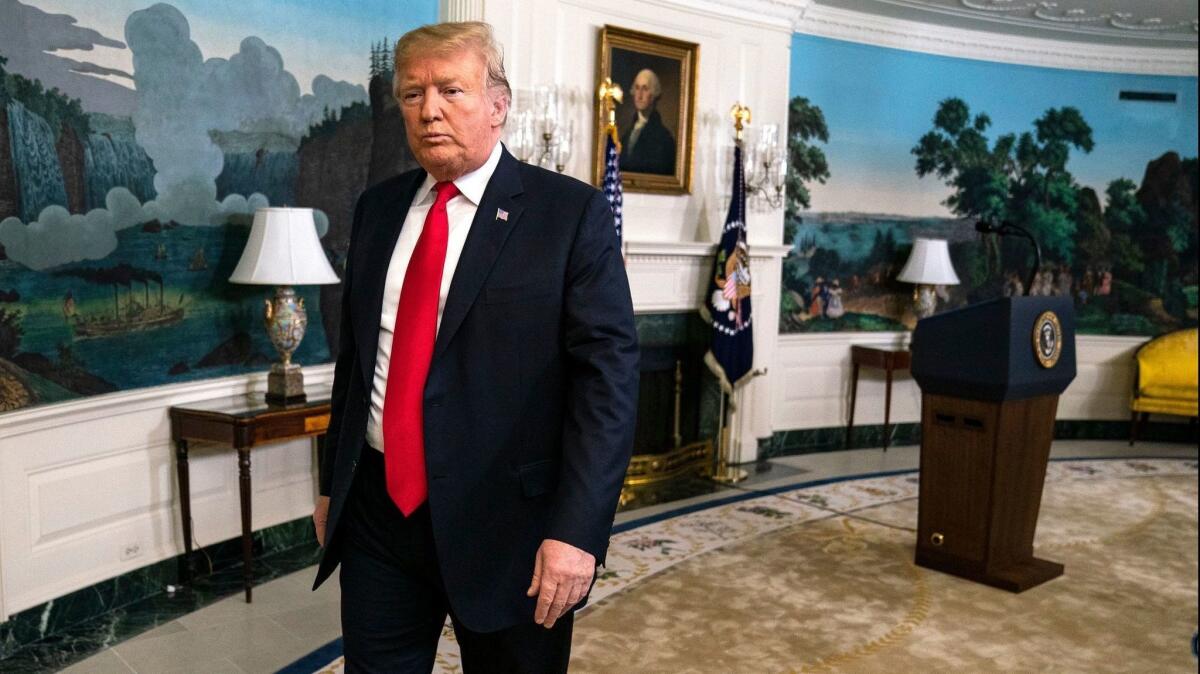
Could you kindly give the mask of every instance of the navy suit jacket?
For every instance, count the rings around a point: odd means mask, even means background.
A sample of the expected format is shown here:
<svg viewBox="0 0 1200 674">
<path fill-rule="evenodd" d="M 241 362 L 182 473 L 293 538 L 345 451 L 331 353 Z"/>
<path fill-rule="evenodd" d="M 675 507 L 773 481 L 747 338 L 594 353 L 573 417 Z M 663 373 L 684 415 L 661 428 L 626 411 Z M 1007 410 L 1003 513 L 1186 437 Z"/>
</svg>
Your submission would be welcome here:
<svg viewBox="0 0 1200 674">
<path fill-rule="evenodd" d="M 536 598 L 526 598 L 538 546 L 549 537 L 590 552 L 603 564 L 620 491 L 632 448 L 638 383 L 638 348 L 628 281 L 617 242 L 611 209 L 602 193 L 585 183 L 518 161 L 505 150 L 483 195 L 450 285 L 424 393 L 424 421 L 428 498 L 437 555 L 451 608 L 469 629 L 486 632 L 532 621 Z M 412 198 L 427 174 L 418 168 L 365 190 L 356 206 L 344 277 L 339 353 L 336 360 L 330 416 L 320 471 L 320 493 L 331 497 L 324 549 L 314 589 L 331 574 L 339 559 L 338 524 L 364 442 L 379 334 L 382 298 L 389 261 Z"/>
</svg>

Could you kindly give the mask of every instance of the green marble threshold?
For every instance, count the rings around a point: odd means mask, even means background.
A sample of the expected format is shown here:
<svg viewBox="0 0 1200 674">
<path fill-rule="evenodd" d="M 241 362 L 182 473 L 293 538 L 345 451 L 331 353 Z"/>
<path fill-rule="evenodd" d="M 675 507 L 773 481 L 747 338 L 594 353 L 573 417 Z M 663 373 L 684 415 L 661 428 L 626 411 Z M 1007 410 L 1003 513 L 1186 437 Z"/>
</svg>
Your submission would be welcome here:
<svg viewBox="0 0 1200 674">
<path fill-rule="evenodd" d="M 8 620 L 0 624 L 0 670 L 6 673 L 55 671 L 152 628 L 195 611 L 218 600 L 243 591 L 240 536 L 198 549 L 194 554 L 194 579 L 190 587 L 169 593 L 166 587 L 177 583 L 181 555 L 148 565 L 11 615 Z M 305 517 L 253 532 L 254 586 L 315 564 L 320 557 L 310 518 Z"/>
<path fill-rule="evenodd" d="M 759 460 L 796 455 L 858 449 L 881 448 L 885 428 L 881 425 L 855 425 L 850 445 L 846 445 L 846 426 L 777 431 L 770 437 L 759 440 Z M 1060 420 L 1055 422 L 1054 438 L 1060 440 L 1128 440 L 1130 432 L 1129 421 L 1102 421 Z M 1138 442 L 1197 442 L 1197 427 L 1184 422 L 1151 420 L 1143 426 Z M 903 423 L 891 425 L 889 446 L 920 445 L 920 425 L 916 423 Z"/>
</svg>

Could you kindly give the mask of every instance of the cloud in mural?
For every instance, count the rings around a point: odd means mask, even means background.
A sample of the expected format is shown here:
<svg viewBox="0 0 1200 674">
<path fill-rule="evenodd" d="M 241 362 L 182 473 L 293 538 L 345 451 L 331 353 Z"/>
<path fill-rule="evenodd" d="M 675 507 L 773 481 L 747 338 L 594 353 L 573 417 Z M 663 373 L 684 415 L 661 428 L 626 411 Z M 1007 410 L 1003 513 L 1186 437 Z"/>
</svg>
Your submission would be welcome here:
<svg viewBox="0 0 1200 674">
<path fill-rule="evenodd" d="M 150 221 L 165 221 L 164 210 L 171 207 L 154 200 L 142 203 L 125 187 L 111 189 L 106 198 L 106 209 L 94 209 L 86 214 L 70 214 L 61 206 L 49 206 L 41 212 L 38 219 L 28 225 L 13 216 L 0 221 L 0 242 L 11 259 L 33 270 L 39 271 L 65 264 L 87 260 L 100 260 L 112 253 L 117 247 L 116 232 Z M 256 209 L 269 207 L 268 198 L 258 192 L 248 196 L 230 194 L 215 207 L 212 217 L 212 224 L 225 222 L 230 215 L 252 216 Z M 314 210 L 318 237 L 324 237 L 329 227 L 328 218 L 322 211 Z"/>
<path fill-rule="evenodd" d="M 198 45 L 190 39 L 190 27 L 185 16 L 172 5 L 158 4 L 131 14 L 126 21 L 125 37 L 133 56 L 138 105 L 133 117 L 138 142 L 152 159 L 156 169 L 155 184 L 161 208 L 169 218 L 188 225 L 210 224 L 220 211 L 215 181 L 223 166 L 223 153 L 210 137 L 210 131 L 272 131 L 298 136 L 323 114 L 324 108 L 336 109 L 367 98 L 364 87 L 319 76 L 313 82 L 314 94 L 302 96 L 295 78 L 285 69 L 280 52 L 257 37 L 246 37 L 230 59 L 212 58 L 205 60 Z"/>
<path fill-rule="evenodd" d="M 128 116 L 133 110 L 135 102 L 134 92 L 129 88 L 91 75 L 110 75 L 132 79 L 130 73 L 60 56 L 52 52 L 63 50 L 92 50 L 96 47 L 125 48 L 124 43 L 106 36 L 93 29 L 78 25 L 74 17 L 63 14 L 53 14 L 15 0 L 0 0 L 0 51 L 8 60 L 7 69 L 42 82 L 46 89 L 57 88 L 68 95 L 82 100 L 86 110 Z"/>
<path fill-rule="evenodd" d="M 0 222 L 0 241 L 4 246 L 9 257 L 31 269 L 39 271 L 65 263 L 89 259 L 101 259 L 116 249 L 117 242 L 110 212 L 104 209 L 95 209 L 86 214 L 70 214 L 63 206 L 53 205 L 43 209 L 37 221 L 25 225 L 18 218 L 10 217 Z"/>
<path fill-rule="evenodd" d="M 271 132 L 299 136 L 328 110 L 367 100 L 364 87 L 320 75 L 313 80 L 313 93 L 302 96 L 295 78 L 284 68 L 280 52 L 256 37 L 247 37 L 233 57 L 204 59 L 198 46 L 190 39 L 190 28 L 184 15 L 171 5 L 159 4 L 131 14 L 126 23 L 126 40 L 135 60 L 133 76 L 62 58 L 78 70 L 132 77 L 137 87 L 137 106 L 133 113 L 136 139 L 154 162 L 157 199 L 142 203 L 125 187 L 114 188 L 106 196 L 105 207 L 74 216 L 61 206 L 47 206 L 33 223 L 10 217 L 0 223 L 0 241 L 10 258 L 34 270 L 108 256 L 117 247 L 116 232 L 149 221 L 173 221 L 194 226 L 223 224 L 230 215 L 248 215 L 271 204 L 263 194 L 230 195 L 218 203 L 215 179 L 224 167 L 223 151 L 211 140 L 210 130 Z M 88 45 L 125 46 L 90 29 L 74 26 L 75 19 L 65 15 L 50 15 L 11 0 L 0 0 L 0 10 L 26 9 L 36 24 L 60 37 L 54 44 L 62 48 L 84 48 Z M 326 214 L 314 211 L 318 235 L 324 237 L 330 225 Z"/>
</svg>

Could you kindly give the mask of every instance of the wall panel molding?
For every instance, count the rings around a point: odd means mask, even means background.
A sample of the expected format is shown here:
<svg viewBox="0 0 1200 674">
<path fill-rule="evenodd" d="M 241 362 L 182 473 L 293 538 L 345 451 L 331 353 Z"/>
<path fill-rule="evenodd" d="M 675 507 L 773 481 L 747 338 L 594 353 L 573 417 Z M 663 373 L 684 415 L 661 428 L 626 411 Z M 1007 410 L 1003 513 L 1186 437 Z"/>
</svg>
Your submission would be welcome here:
<svg viewBox="0 0 1200 674">
<path fill-rule="evenodd" d="M 878 332 L 872 333 L 781 334 L 776 352 L 776 366 L 780 373 L 773 393 L 772 422 L 774 431 L 845 426 L 849 413 L 850 345 L 864 345 L 885 348 L 907 347 L 910 332 Z M 1149 337 L 1078 335 L 1077 340 L 1077 376 L 1060 398 L 1057 419 L 1062 420 L 1128 420 L 1133 353 Z M 855 418 L 855 424 L 882 424 L 884 401 L 884 377 L 882 371 L 861 369 Z M 894 382 L 891 421 L 895 423 L 920 423 L 920 390 L 909 375 L 899 375 Z"/>
<path fill-rule="evenodd" d="M 204 380 L 113 393 L 3 413 L 0 428 L 0 619 L 101 581 L 177 555 L 183 550 L 177 494 L 174 453 L 167 410 L 169 406 L 211 398 L 266 392 L 266 372 Z M 252 453 L 253 523 L 255 530 L 310 515 L 316 491 L 313 441 L 304 439 L 259 447 Z M 194 528 L 198 546 L 239 536 L 240 528 L 236 452 L 206 443 L 195 443 L 189 455 Z M 333 363 L 304 367 L 305 383 L 314 387 L 332 380 Z"/>
</svg>

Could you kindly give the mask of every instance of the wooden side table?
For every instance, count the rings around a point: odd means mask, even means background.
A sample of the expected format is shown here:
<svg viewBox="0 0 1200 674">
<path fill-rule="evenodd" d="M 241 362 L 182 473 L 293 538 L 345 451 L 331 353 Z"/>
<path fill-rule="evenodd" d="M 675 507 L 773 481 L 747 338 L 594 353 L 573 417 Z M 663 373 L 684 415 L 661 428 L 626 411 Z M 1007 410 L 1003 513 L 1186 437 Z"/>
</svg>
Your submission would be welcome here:
<svg viewBox="0 0 1200 674">
<path fill-rule="evenodd" d="M 851 435 L 853 431 L 857 389 L 860 367 L 870 367 L 884 370 L 886 374 L 883 450 L 888 450 L 890 436 L 890 408 L 893 377 L 894 372 L 910 370 L 911 363 L 911 352 L 907 350 L 898 350 L 851 345 L 851 360 L 853 369 L 849 421 L 846 433 L 846 450 L 851 448 Z"/>
<path fill-rule="evenodd" d="M 172 438 L 176 447 L 176 464 L 180 498 L 185 554 L 180 571 L 181 584 L 190 584 L 193 544 L 188 461 L 189 441 L 210 441 L 230 446 L 237 451 L 238 457 L 243 559 L 244 563 L 243 576 L 246 603 L 252 601 L 252 545 L 250 452 L 256 446 L 298 438 L 323 436 L 329 424 L 331 387 L 326 385 L 308 389 L 306 402 L 287 405 L 267 405 L 262 393 L 231 396 L 194 402 L 169 408 Z"/>
</svg>

